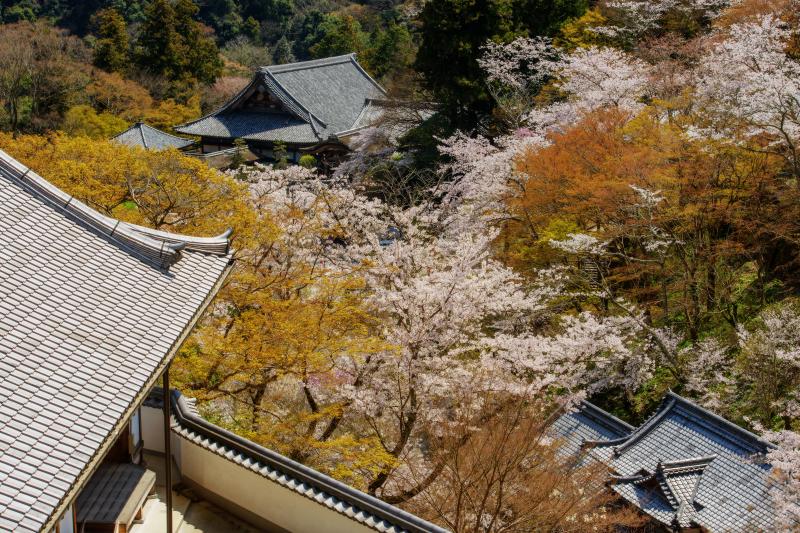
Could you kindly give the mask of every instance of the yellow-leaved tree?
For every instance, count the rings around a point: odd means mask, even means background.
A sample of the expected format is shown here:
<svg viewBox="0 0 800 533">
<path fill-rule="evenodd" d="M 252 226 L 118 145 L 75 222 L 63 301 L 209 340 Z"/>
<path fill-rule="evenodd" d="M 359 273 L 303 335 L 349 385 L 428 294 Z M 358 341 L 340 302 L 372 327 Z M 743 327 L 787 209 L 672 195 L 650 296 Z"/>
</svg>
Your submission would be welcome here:
<svg viewBox="0 0 800 533">
<path fill-rule="evenodd" d="M 0 147 L 56 185 L 105 215 L 167 231 L 197 235 L 217 235 L 230 226 L 234 232 L 235 267 L 208 313 L 173 364 L 172 376 L 177 386 L 199 399 L 206 415 L 242 435 L 356 485 L 396 462 L 374 438 L 347 426 L 342 415 L 345 405 L 312 395 L 313 380 L 337 380 L 332 363 L 343 354 L 359 362 L 388 347 L 380 338 L 378 323 L 365 302 L 364 282 L 356 265 L 352 272 L 334 275 L 319 266 L 322 249 L 312 250 L 302 244 L 319 237 L 336 238 L 336 232 L 321 217 L 322 206 L 301 209 L 290 203 L 279 209 L 267 205 L 243 183 L 175 150 L 153 151 L 127 147 L 109 141 L 62 135 L 13 137 L 0 133 Z M 215 404 L 234 400 L 235 412 L 224 418 L 214 419 Z M 274 383 L 280 378 L 288 387 L 276 391 Z"/>
</svg>

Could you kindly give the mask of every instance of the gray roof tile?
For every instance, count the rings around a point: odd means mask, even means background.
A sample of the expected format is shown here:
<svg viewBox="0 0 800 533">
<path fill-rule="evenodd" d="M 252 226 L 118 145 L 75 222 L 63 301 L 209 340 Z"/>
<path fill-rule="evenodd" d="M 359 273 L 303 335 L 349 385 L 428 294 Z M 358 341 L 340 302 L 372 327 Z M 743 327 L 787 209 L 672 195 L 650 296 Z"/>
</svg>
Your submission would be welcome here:
<svg viewBox="0 0 800 533">
<path fill-rule="evenodd" d="M 157 129 L 141 122 L 138 122 L 126 130 L 114 136 L 111 140 L 129 146 L 136 146 L 147 149 L 156 150 L 164 150 L 170 148 L 174 148 L 179 149 L 187 147 L 194 143 L 192 140 L 170 134 Z"/>
<path fill-rule="evenodd" d="M 374 100 L 384 99 L 386 94 L 383 88 L 372 79 L 357 62 L 354 54 L 322 59 L 260 68 L 249 85 L 220 109 L 206 116 L 176 128 L 179 132 L 213 138 L 281 141 L 292 144 L 307 145 L 315 144 L 342 133 L 370 125 L 380 115 L 380 107 L 371 105 Z M 282 104 L 282 109 L 273 112 L 246 110 L 241 106 L 258 89 L 265 89 Z"/>
<path fill-rule="evenodd" d="M 648 514 L 667 525 L 679 524 L 685 527 L 692 522 L 711 532 L 758 530 L 771 530 L 774 516 L 769 492 L 771 467 L 760 459 L 771 446 L 755 435 L 671 392 L 656 412 L 639 427 L 625 435 L 604 434 L 596 413 L 602 410 L 587 403 L 576 413 L 566 413 L 554 425 L 555 433 L 564 438 L 570 453 L 575 453 L 582 447 L 590 449 L 590 457 L 608 464 L 616 475 L 614 490 Z"/>
<path fill-rule="evenodd" d="M 38 531 L 53 521 L 88 475 L 110 432 L 125 420 L 135 400 L 155 378 L 171 347 L 216 287 L 229 266 L 227 235 L 212 239 L 171 235 L 115 221 L 96 213 L 43 180 L 4 153 L 0 154 L 0 383 L 0 502 L 0 531 Z"/>
</svg>

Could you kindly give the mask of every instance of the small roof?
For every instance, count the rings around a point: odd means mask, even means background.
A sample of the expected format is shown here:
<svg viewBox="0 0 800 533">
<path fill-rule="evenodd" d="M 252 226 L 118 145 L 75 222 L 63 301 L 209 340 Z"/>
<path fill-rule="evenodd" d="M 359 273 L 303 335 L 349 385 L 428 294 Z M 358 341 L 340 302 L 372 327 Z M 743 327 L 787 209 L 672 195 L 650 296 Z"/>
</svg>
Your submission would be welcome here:
<svg viewBox="0 0 800 533">
<path fill-rule="evenodd" d="M 374 115 L 372 101 L 386 98 L 386 92 L 357 62 L 355 53 L 328 58 L 259 68 L 250 84 L 220 109 L 206 116 L 178 127 L 177 131 L 188 134 L 216 138 L 240 138 L 248 140 L 281 141 L 297 144 L 312 145 L 371 124 L 363 124 L 365 117 Z M 281 103 L 284 109 L 277 113 L 239 109 L 239 105 L 248 99 L 259 88 L 265 89 Z"/>
<path fill-rule="evenodd" d="M 613 489 L 630 502 L 663 524 L 673 527 L 701 527 L 710 532 L 771 530 L 774 514 L 771 497 L 769 493 L 771 465 L 764 463 L 763 456 L 772 446 L 757 436 L 670 391 L 657 411 L 635 430 L 587 401 L 576 412 L 563 415 L 554 425 L 554 432 L 565 439 L 569 450 L 588 449 L 591 457 L 608 465 L 613 472 Z"/>
<path fill-rule="evenodd" d="M 0 531 L 28 532 L 49 531 L 91 475 L 121 429 L 157 379 L 230 268 L 228 233 L 215 238 L 196 238 L 150 230 L 106 217 L 61 191 L 0 150 L 0 377 Z"/>
<path fill-rule="evenodd" d="M 141 147 L 146 149 L 159 150 L 164 150 L 170 148 L 182 149 L 193 144 L 192 140 L 170 134 L 150 126 L 142 122 L 138 122 L 110 139 L 124 145 Z"/>
</svg>

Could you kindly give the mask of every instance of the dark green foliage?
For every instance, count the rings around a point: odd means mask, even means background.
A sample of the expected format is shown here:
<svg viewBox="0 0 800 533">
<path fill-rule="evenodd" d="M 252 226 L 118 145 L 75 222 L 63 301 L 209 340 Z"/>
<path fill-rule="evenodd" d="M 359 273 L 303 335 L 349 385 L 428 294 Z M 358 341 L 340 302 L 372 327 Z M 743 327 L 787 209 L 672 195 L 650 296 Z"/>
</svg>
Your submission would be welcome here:
<svg viewBox="0 0 800 533">
<path fill-rule="evenodd" d="M 23 1 L 14 3 L 6 7 L 6 2 L 3 2 L 2 15 L 2 23 L 12 23 L 22 21 L 34 21 L 39 15 L 40 8 L 37 2 L 30 0 L 25 0 Z"/>
<path fill-rule="evenodd" d="M 274 48 L 273 53 L 273 60 L 275 64 L 282 64 L 291 63 L 296 60 L 292 51 L 291 45 L 285 36 L 279 39 Z"/>
<path fill-rule="evenodd" d="M 196 20 L 199 9 L 192 0 L 178 0 L 175 5 L 176 21 L 176 30 L 182 40 L 181 44 L 185 55 L 185 70 L 201 83 L 212 84 L 220 74 L 222 69 L 222 64 L 216 44 L 212 39 L 203 35 L 200 24 Z"/>
<path fill-rule="evenodd" d="M 197 83 L 212 84 L 222 71 L 222 63 L 216 45 L 213 40 L 203 35 L 200 25 L 195 19 L 198 12 L 197 6 L 190 0 L 178 0 L 174 6 L 167 0 L 153 0 L 146 10 L 146 19 L 142 26 L 137 43 L 136 60 L 140 68 L 153 74 L 164 77 L 172 83 L 171 96 L 181 96 L 184 91 Z"/>
<path fill-rule="evenodd" d="M 95 14 L 92 21 L 97 39 L 92 60 L 96 66 L 112 72 L 121 72 L 127 69 L 129 58 L 129 46 L 127 26 L 122 16 L 115 9 L 102 9 Z"/>
<path fill-rule="evenodd" d="M 221 42 L 225 42 L 236 37 L 245 31 L 245 22 L 238 4 L 235 0 L 209 0 L 202 3 L 202 7 L 199 13 L 200 18 L 214 29 L 217 36 Z"/>
<path fill-rule="evenodd" d="M 369 36 L 362 30 L 361 24 L 350 15 L 342 15 L 334 14 L 327 17 L 321 27 L 321 38 L 309 50 L 313 58 L 321 58 L 354 52 L 360 55 L 367 49 Z"/>
<path fill-rule="evenodd" d="M 477 62 L 481 48 L 488 39 L 509 40 L 515 36 L 512 18 L 512 4 L 510 0 L 432 0 L 425 5 L 421 15 L 422 25 L 422 43 L 416 59 L 417 70 L 423 74 L 426 85 L 433 91 L 437 101 L 443 105 L 442 111 L 461 127 L 474 125 L 479 114 L 487 114 L 491 109 L 491 100 L 485 90 L 482 72 Z"/>
<path fill-rule="evenodd" d="M 181 63 L 179 42 L 180 38 L 176 31 L 176 16 L 175 11 L 168 0 L 153 0 L 146 10 L 146 18 L 140 30 L 137 42 L 136 59 L 137 63 L 148 71 L 173 79 L 178 75 Z"/>
<path fill-rule="evenodd" d="M 298 60 L 305 60 L 310 58 L 309 49 L 321 39 L 323 34 L 321 29 L 326 17 L 322 12 L 316 10 L 312 10 L 307 13 L 296 17 L 292 22 L 289 33 L 291 41 L 293 42 L 293 53 Z"/>
<path fill-rule="evenodd" d="M 588 8 L 588 0 L 515 0 L 513 10 L 514 24 L 518 31 L 525 33 L 529 36 L 542 35 L 552 36 L 556 33 L 563 23 L 571 19 L 581 17 Z"/>
<path fill-rule="evenodd" d="M 488 40 L 509 41 L 518 36 L 552 35 L 567 19 L 583 14 L 587 6 L 587 0 L 430 0 L 421 12 L 422 38 L 416 62 L 416 68 L 424 77 L 426 85 L 432 90 L 444 113 L 459 127 L 469 129 L 475 127 L 479 117 L 489 113 L 494 105 L 485 88 L 483 74 L 477 62 L 482 48 Z"/>
<path fill-rule="evenodd" d="M 368 54 L 368 61 L 371 74 L 378 78 L 383 78 L 393 72 L 407 67 L 412 63 L 415 52 L 411 34 L 406 27 L 391 21 L 385 29 L 380 28 L 371 36 Z"/>
</svg>

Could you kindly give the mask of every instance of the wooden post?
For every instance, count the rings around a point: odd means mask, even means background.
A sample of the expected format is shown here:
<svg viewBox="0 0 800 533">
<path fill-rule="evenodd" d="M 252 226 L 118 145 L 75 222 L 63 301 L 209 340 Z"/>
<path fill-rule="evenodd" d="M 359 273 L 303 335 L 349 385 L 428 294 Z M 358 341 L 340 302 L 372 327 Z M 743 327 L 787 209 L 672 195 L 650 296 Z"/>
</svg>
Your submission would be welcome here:
<svg viewBox="0 0 800 533">
<path fill-rule="evenodd" d="M 169 378 L 170 365 L 168 364 L 163 374 L 163 410 L 164 432 L 165 465 L 166 501 L 166 532 L 173 533 L 173 523 L 172 511 L 173 507 L 172 488 L 172 478 L 171 465 L 172 461 L 171 448 L 171 425 L 170 421 L 171 415 L 171 398 Z"/>
</svg>

